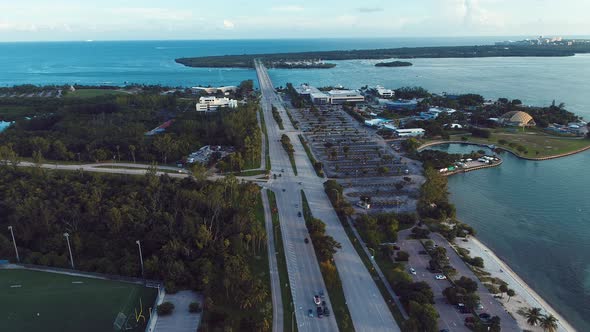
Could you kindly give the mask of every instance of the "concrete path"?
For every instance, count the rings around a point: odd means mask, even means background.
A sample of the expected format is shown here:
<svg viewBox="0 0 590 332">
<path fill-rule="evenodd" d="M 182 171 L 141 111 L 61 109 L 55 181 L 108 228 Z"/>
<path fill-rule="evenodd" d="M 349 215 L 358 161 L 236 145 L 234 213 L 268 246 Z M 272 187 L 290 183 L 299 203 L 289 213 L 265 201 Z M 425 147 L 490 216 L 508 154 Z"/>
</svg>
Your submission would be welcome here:
<svg viewBox="0 0 590 332">
<path fill-rule="evenodd" d="M 197 331 L 202 317 L 202 313 L 189 313 L 189 304 L 192 302 L 199 302 L 203 308 L 203 297 L 196 293 L 191 291 L 181 291 L 175 294 L 166 294 L 164 298 L 163 302 L 170 302 L 174 304 L 175 308 L 172 314 L 167 316 L 159 315 L 155 327 L 154 332 L 193 332 Z"/>
</svg>

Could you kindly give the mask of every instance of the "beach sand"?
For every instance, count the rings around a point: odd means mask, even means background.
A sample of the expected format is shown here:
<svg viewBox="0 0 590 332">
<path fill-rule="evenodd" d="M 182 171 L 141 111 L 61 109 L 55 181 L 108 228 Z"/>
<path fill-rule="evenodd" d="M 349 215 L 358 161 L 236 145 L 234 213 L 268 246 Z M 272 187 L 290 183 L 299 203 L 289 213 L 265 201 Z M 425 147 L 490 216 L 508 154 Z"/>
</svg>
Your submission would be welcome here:
<svg viewBox="0 0 590 332">
<path fill-rule="evenodd" d="M 492 277 L 497 277 L 508 283 L 508 287 L 514 290 L 516 295 L 509 300 L 505 294 L 501 302 L 517 321 L 520 327 L 525 330 L 536 331 L 542 332 L 542 329 L 528 325 L 525 318 L 516 312 L 521 308 L 525 308 L 536 307 L 541 308 L 544 314 L 551 313 L 558 319 L 558 332 L 573 332 L 578 331 L 574 328 L 531 288 L 505 263 L 499 258 L 487 247 L 476 238 L 470 237 L 466 243 L 457 238 L 455 245 L 469 250 L 472 257 L 481 257 L 484 261 L 484 270 L 490 273 Z"/>
</svg>

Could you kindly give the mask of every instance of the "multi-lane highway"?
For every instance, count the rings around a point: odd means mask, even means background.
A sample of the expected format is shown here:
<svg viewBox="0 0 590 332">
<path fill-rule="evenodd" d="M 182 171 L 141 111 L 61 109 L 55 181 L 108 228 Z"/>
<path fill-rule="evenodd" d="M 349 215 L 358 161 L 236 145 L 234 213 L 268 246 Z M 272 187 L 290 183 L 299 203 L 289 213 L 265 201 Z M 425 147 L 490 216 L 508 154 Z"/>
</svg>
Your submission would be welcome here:
<svg viewBox="0 0 590 332">
<path fill-rule="evenodd" d="M 300 191 L 304 189 L 313 215 L 326 223 L 326 232 L 343 245 L 334 258 L 342 283 L 344 293 L 354 326 L 357 331 L 400 331 L 376 285 L 351 243 L 340 222 L 323 188 L 323 179 L 318 178 L 297 136 L 300 132 L 294 129 L 263 65 L 257 61 L 256 68 L 262 94 L 262 105 L 269 137 L 269 150 L 273 172 L 282 175 L 275 180 L 270 180 L 268 186 L 274 190 L 276 194 L 284 244 L 286 248 L 288 272 L 300 331 L 337 331 L 337 326 L 333 315 L 322 319 L 307 317 L 307 310 L 314 307 L 312 297 L 321 289 L 325 290 L 324 283 L 312 245 L 303 242 L 308 235 L 303 219 L 296 214 L 301 211 L 301 200 Z M 298 175 L 294 175 L 288 156 L 281 145 L 280 140 L 282 134 L 288 134 L 295 150 L 295 157 Z M 271 113 L 272 104 L 276 107 L 284 121 L 285 130 L 280 130 Z"/>
</svg>

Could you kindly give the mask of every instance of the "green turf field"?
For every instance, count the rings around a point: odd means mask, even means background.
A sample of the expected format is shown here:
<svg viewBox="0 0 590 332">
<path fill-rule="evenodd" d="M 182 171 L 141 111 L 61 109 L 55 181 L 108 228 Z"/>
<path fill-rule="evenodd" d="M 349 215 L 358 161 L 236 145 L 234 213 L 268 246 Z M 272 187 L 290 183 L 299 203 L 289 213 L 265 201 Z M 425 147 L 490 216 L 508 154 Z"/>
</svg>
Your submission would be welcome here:
<svg viewBox="0 0 590 332">
<path fill-rule="evenodd" d="M 143 312 L 147 322 L 149 315 L 148 307 L 152 306 L 157 294 L 157 290 L 132 284 L 51 273 L 23 270 L 0 270 L 0 331 L 22 332 L 51 331 L 75 331 L 104 332 L 113 331 L 113 324 L 119 312 L 124 312 L 134 321 L 134 308 L 139 309 L 139 302 L 141 297 L 144 307 Z M 135 331 L 144 331 L 144 326 L 135 328 Z"/>
</svg>

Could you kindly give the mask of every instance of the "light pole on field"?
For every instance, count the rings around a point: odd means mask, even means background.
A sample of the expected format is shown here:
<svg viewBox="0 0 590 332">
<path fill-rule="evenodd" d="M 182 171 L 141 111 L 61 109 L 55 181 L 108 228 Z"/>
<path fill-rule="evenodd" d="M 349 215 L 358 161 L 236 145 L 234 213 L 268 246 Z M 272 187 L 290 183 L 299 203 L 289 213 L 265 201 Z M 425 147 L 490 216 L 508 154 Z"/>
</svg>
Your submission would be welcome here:
<svg viewBox="0 0 590 332">
<path fill-rule="evenodd" d="M 71 265 L 72 269 L 75 269 L 74 264 L 73 257 L 70 244 L 69 237 L 69 232 L 68 234 L 67 232 L 63 234 L 66 239 L 68 247 L 70 257 Z"/>
<path fill-rule="evenodd" d="M 137 240 L 136 243 L 138 245 L 139 251 L 140 260 L 141 270 L 142 278 L 146 278 L 144 277 L 144 273 L 143 259 L 142 255 L 141 244 L 140 240 Z"/>
<path fill-rule="evenodd" d="M 20 264 L 20 260 L 18 251 L 13 231 L 13 227 L 12 226 L 8 226 L 8 230 L 10 230 L 12 238 L 15 251 L 18 264 L 19 262 Z"/>
</svg>

